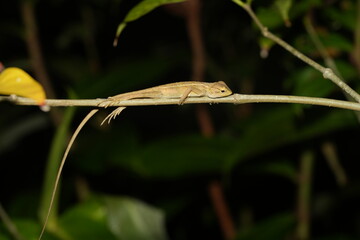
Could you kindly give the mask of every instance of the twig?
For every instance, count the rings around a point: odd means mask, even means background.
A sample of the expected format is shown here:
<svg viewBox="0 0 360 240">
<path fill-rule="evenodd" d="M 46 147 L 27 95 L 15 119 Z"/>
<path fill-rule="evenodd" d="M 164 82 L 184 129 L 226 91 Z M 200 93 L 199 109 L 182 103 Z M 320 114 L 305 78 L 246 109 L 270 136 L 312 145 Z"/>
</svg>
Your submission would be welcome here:
<svg viewBox="0 0 360 240">
<path fill-rule="evenodd" d="M 301 240 L 306 240 L 310 239 L 310 207 L 311 191 L 312 179 L 314 160 L 314 155 L 311 151 L 307 151 L 302 154 L 300 161 L 300 172 L 299 176 L 298 197 L 298 204 L 297 208 L 298 218 L 298 224 L 297 228 L 296 239 Z"/>
<path fill-rule="evenodd" d="M 231 0 L 244 9 L 251 17 L 255 23 L 259 28 L 264 37 L 268 38 L 272 40 L 287 50 L 292 54 L 298 58 L 311 66 L 323 74 L 323 77 L 330 80 L 338 86 L 349 95 L 358 102 L 360 102 L 360 95 L 344 82 L 329 68 L 324 67 L 297 50 L 287 43 L 281 39 L 270 32 L 259 20 L 249 4 L 241 1 L 242 0 Z"/>
<path fill-rule="evenodd" d="M 337 184 L 342 187 L 346 185 L 347 181 L 347 176 L 344 169 L 341 164 L 340 161 L 339 157 L 336 150 L 336 146 L 331 142 L 326 142 L 322 144 L 321 149 L 324 156 L 327 161 L 329 166 L 333 173 L 335 177 Z"/>
<path fill-rule="evenodd" d="M 214 181 L 210 183 L 209 188 L 209 192 L 211 200 L 215 210 L 225 238 L 229 240 L 234 238 L 236 234 L 235 227 L 232 219 L 229 212 L 222 188 L 222 187 L 218 181 Z"/>
<path fill-rule="evenodd" d="M 41 83 L 44 88 L 46 93 L 49 98 L 56 98 L 55 92 L 48 75 L 45 65 L 43 55 L 41 50 L 41 46 L 39 38 L 39 34 L 36 20 L 35 17 L 34 1 L 22 1 L 20 7 L 21 5 L 21 10 L 23 21 L 25 28 L 26 38 L 26 42 L 30 58 L 35 74 L 37 80 Z M 62 117 L 61 112 L 56 111 L 52 111 L 51 114 L 52 120 L 55 125 L 59 125 L 61 121 Z"/>
<path fill-rule="evenodd" d="M 344 79 L 341 74 L 337 67 L 335 62 L 330 55 L 321 41 L 319 37 L 312 24 L 311 19 L 309 13 L 304 19 L 304 26 L 315 46 L 319 52 L 325 63 L 327 67 L 331 68 L 341 79 Z M 360 113 L 356 112 L 358 113 L 355 113 L 359 122 L 360 122 Z M 347 94 L 345 94 L 345 97 L 350 101 L 351 101 L 351 97 Z"/>
<path fill-rule="evenodd" d="M 324 98 L 280 95 L 258 95 L 234 94 L 227 97 L 214 99 L 206 97 L 192 98 L 187 99 L 184 104 L 207 103 L 211 104 L 218 103 L 230 103 L 234 104 L 255 103 L 292 103 L 313 105 L 326 106 L 330 107 L 360 111 L 360 104 L 358 103 L 339 100 Z M 60 107 L 81 106 L 96 107 L 106 99 L 46 99 L 46 105 L 53 107 Z M 179 99 L 133 99 L 131 100 L 125 100 L 112 105 L 115 107 L 118 106 L 122 106 L 126 107 L 131 106 L 169 105 L 178 105 Z M 35 101 L 27 98 L 18 97 L 14 98 L 9 96 L 0 96 L 0 101 L 9 101 L 19 105 L 27 105 L 36 106 L 37 104 Z"/>
</svg>

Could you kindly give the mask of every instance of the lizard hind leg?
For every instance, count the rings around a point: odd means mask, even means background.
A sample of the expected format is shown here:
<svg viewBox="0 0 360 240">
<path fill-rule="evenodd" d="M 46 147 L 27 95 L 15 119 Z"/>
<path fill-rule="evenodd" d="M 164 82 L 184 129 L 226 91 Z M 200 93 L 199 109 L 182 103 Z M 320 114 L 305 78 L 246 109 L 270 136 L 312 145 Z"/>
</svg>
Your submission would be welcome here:
<svg viewBox="0 0 360 240">
<path fill-rule="evenodd" d="M 105 124 L 103 123 L 107 121 L 108 121 L 108 125 L 109 124 L 111 120 L 116 118 L 116 116 L 117 116 L 127 107 L 119 107 L 117 108 L 112 112 L 102 121 L 101 125 Z"/>
</svg>

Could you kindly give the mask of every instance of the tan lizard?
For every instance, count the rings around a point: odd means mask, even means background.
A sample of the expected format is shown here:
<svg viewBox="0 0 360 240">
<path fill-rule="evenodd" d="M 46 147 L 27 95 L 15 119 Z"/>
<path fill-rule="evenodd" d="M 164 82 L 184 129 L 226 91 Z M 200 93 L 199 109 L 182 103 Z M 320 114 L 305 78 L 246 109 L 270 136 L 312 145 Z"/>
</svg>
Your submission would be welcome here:
<svg viewBox="0 0 360 240">
<path fill-rule="evenodd" d="M 226 84 L 222 81 L 212 83 L 204 82 L 188 81 L 186 82 L 179 82 L 156 86 L 151 88 L 125 93 L 110 97 L 99 104 L 99 107 L 107 107 L 115 105 L 124 100 L 148 98 L 155 99 L 179 99 L 179 104 L 183 104 L 188 97 L 199 97 L 206 96 L 210 98 L 219 98 L 231 95 L 233 93 Z M 73 143 L 81 129 L 86 123 L 99 109 L 92 109 L 81 122 L 75 131 L 70 140 L 60 164 L 58 172 L 56 177 L 48 211 L 40 235 L 38 239 L 41 239 L 46 227 L 50 215 L 54 200 L 61 174 L 64 164 Z M 109 122 L 122 112 L 126 107 L 118 107 L 105 118 L 102 124 L 107 120 Z"/>
</svg>

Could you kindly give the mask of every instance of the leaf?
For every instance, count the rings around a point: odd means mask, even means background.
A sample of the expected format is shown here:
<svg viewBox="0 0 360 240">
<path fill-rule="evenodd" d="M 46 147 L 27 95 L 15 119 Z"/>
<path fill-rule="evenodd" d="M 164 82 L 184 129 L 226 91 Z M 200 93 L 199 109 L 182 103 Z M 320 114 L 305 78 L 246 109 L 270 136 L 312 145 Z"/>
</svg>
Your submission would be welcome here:
<svg viewBox="0 0 360 240">
<path fill-rule="evenodd" d="M 331 24 L 337 24 L 341 26 L 350 31 L 354 31 L 356 27 L 357 10 L 356 3 L 352 3 L 352 1 L 348 1 L 348 4 L 351 4 L 347 9 L 332 7 L 323 8 L 323 13 L 329 18 L 330 18 L 333 23 Z"/>
<path fill-rule="evenodd" d="M 292 232 L 295 225 L 295 218 L 293 214 L 289 213 L 283 213 L 271 217 L 262 221 L 258 223 L 252 228 L 246 231 L 240 231 L 235 239 L 247 240 L 251 240 L 255 239 L 258 240 L 281 239 L 287 239 L 288 234 Z"/>
<path fill-rule="evenodd" d="M 245 168 L 242 169 L 243 174 L 257 174 L 261 175 L 268 174 L 274 175 L 286 178 L 293 182 L 296 182 L 297 178 L 297 171 L 296 169 L 290 161 L 283 161 L 279 162 L 273 162 L 265 163 L 261 162 L 261 163 L 251 167 Z"/>
<path fill-rule="evenodd" d="M 210 139 L 197 135 L 182 135 L 154 141 L 142 147 L 127 158 L 113 157 L 119 161 L 125 161 L 121 163 L 142 176 L 166 178 L 174 178 L 184 176 L 194 175 L 202 173 L 217 173 L 223 170 L 229 160 L 233 161 L 233 153 L 237 148 L 236 144 L 230 139 L 226 139 L 214 138 Z"/>
<path fill-rule="evenodd" d="M 304 67 L 304 68 L 296 72 L 290 77 L 293 82 L 294 86 L 293 94 L 296 95 L 303 96 L 320 97 L 324 97 L 328 96 L 331 92 L 335 90 L 335 85 L 331 82 L 321 76 L 317 71 L 312 68 L 308 67 Z"/>
<path fill-rule="evenodd" d="M 286 26 L 290 26 L 291 24 L 289 18 L 289 11 L 292 5 L 292 0 L 276 0 L 275 3 L 275 5 L 278 9 L 280 13 L 280 14 L 284 21 Z"/>
<path fill-rule="evenodd" d="M 124 197 L 106 197 L 105 201 L 108 213 L 107 215 L 108 219 L 108 223 L 111 230 L 119 239 L 132 240 L 167 240 L 167 235 L 165 229 L 165 224 L 164 215 L 162 211 L 140 201 L 132 198 Z"/>
<path fill-rule="evenodd" d="M 102 202 L 98 199 L 92 199 L 78 205 L 75 207 L 68 210 L 61 216 L 60 220 L 60 224 L 67 234 L 71 236 L 71 239 L 82 240 L 99 240 L 97 239 L 115 240 L 116 238 L 110 231 L 107 226 L 106 217 L 106 209 Z"/>
<path fill-rule="evenodd" d="M 44 105 L 46 97 L 43 87 L 28 74 L 21 69 L 13 67 L 9 67 L 2 71 L 0 75 L 0 94 L 10 95 L 14 94 L 20 96 L 30 98 L 36 101 L 40 105 Z"/>
<path fill-rule="evenodd" d="M 156 8 L 162 5 L 181 2 L 186 1 L 184 0 L 143 0 L 129 11 L 124 20 L 122 23 L 120 23 L 117 29 L 116 36 L 114 42 L 114 46 L 118 45 L 117 44 L 117 41 L 121 33 L 126 26 L 128 22 L 134 21 L 150 12 Z"/>
</svg>

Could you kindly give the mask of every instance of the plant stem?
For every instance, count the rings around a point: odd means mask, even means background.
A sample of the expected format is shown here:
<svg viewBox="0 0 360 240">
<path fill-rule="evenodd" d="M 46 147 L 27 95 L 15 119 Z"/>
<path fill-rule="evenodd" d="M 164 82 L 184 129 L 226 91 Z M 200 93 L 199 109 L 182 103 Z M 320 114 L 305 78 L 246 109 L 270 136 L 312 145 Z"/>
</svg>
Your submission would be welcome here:
<svg viewBox="0 0 360 240">
<path fill-rule="evenodd" d="M 47 71 L 45 65 L 40 43 L 39 36 L 38 28 L 35 16 L 34 1 L 22 1 L 20 6 L 24 25 L 25 29 L 26 42 L 30 58 L 31 63 L 37 80 L 41 83 L 45 90 L 48 97 L 52 98 L 56 97 L 54 89 L 52 85 Z M 57 125 L 60 124 L 62 116 L 60 112 L 56 111 L 52 111 L 51 114 L 52 120 L 56 126 Z"/>
<path fill-rule="evenodd" d="M 360 104 L 358 103 L 339 100 L 324 98 L 322 98 L 281 95 L 258 95 L 234 94 L 233 95 L 226 97 L 214 99 L 206 97 L 192 98 L 187 99 L 184 104 L 207 103 L 211 104 L 218 103 L 231 103 L 235 104 L 256 103 L 292 103 L 325 106 L 351 110 L 360 111 Z M 47 99 L 46 102 L 47 106 L 58 107 L 82 106 L 97 107 L 106 99 Z M 114 107 L 118 106 L 122 106 L 126 107 L 131 106 L 169 105 L 178 105 L 179 101 L 178 99 L 132 99 L 122 101 L 113 105 Z M 19 105 L 25 105 L 36 106 L 37 104 L 35 101 L 27 98 L 17 97 L 15 98 L 7 96 L 0 96 L 0 101 L 9 101 Z"/>
<path fill-rule="evenodd" d="M 214 181 L 209 184 L 209 191 L 210 197 L 218 218 L 219 223 L 223 232 L 224 238 L 228 240 L 233 239 L 236 235 L 235 226 L 234 228 L 234 223 L 231 216 L 230 215 L 227 203 L 226 202 L 221 184 L 217 181 Z"/>
<path fill-rule="evenodd" d="M 268 38 L 272 40 L 284 48 L 296 57 L 303 61 L 317 70 L 322 73 L 324 78 L 330 80 L 338 86 L 349 95 L 358 102 L 360 102 L 360 95 L 344 82 L 329 68 L 324 67 L 300 52 L 284 41 L 270 32 L 259 20 L 249 4 L 245 3 L 240 0 L 231 0 L 244 9 L 248 13 L 255 23 L 259 28 L 264 37 Z"/>
<path fill-rule="evenodd" d="M 329 166 L 333 173 L 335 177 L 337 184 L 342 187 L 346 185 L 348 180 L 347 181 L 347 176 L 345 171 L 340 162 L 340 161 L 339 157 L 337 153 L 335 144 L 331 142 L 324 142 L 321 147 L 322 152 L 324 156 L 327 161 Z"/>
<path fill-rule="evenodd" d="M 309 14 L 305 17 L 304 22 L 304 26 L 315 46 L 324 60 L 325 64 L 330 68 L 342 79 L 344 79 L 341 75 L 341 74 L 336 65 L 334 61 L 327 51 L 325 47 L 321 41 L 311 22 L 311 19 Z M 351 97 L 347 94 L 345 94 L 345 97 L 350 101 L 351 101 Z M 360 121 L 360 113 L 356 113 L 359 123 Z"/>
<path fill-rule="evenodd" d="M 311 194 L 312 176 L 314 161 L 314 156 L 311 151 L 307 151 L 302 154 L 300 161 L 300 172 L 299 176 L 298 197 L 298 204 L 297 208 L 298 218 L 298 224 L 297 228 L 296 239 L 301 240 L 305 240 L 309 239 L 310 231 L 310 202 Z"/>
</svg>

